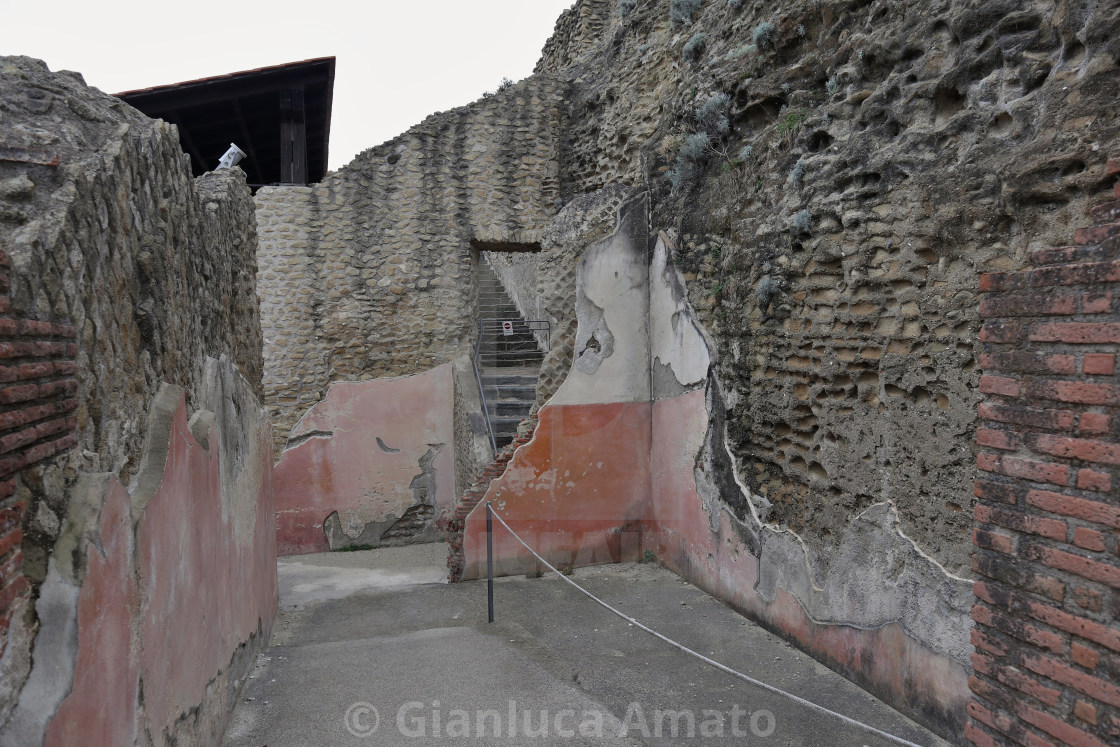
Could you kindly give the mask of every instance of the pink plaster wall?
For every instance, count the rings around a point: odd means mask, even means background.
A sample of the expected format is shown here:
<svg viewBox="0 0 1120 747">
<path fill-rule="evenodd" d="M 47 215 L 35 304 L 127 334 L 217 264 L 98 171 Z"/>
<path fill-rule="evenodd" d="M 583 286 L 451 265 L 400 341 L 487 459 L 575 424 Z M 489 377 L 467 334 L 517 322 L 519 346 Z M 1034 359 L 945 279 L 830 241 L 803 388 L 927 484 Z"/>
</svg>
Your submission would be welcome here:
<svg viewBox="0 0 1120 747">
<path fill-rule="evenodd" d="M 404 515 L 414 502 L 413 480 L 421 472 L 420 461 L 432 448 L 438 449 L 433 462 L 436 489 L 433 498 L 437 518 L 450 512 L 454 504 L 454 389 L 452 364 L 446 364 L 414 376 L 332 384 L 325 400 L 313 407 L 293 430 L 289 440 L 307 439 L 285 450 L 274 471 L 277 516 L 276 531 L 281 556 L 329 551 L 323 524 L 331 513 L 338 511 L 342 524 L 357 535 L 366 524 L 389 522 Z M 391 454 L 378 444 L 378 437 L 387 448 L 398 450 Z"/>
<path fill-rule="evenodd" d="M 646 541 L 655 546 L 659 561 L 689 581 L 780 634 L 887 701 L 916 714 L 924 714 L 932 723 L 951 723 L 964 713 L 969 694 L 967 669 L 951 659 L 930 650 L 896 624 L 865 630 L 848 625 L 824 624 L 812 620 L 798 599 L 780 587 L 772 604 L 758 595 L 755 588 L 759 578 L 759 564 L 733 525 L 731 517 L 721 510 L 713 532 L 710 515 L 696 489 L 694 460 L 703 443 L 708 420 L 704 391 L 697 391 L 656 402 L 653 411 L 654 433 L 651 491 L 651 519 Z"/>
<path fill-rule="evenodd" d="M 210 426 L 207 450 L 191 436 L 182 391 L 162 389 L 155 407 L 164 407 L 169 432 L 152 434 L 146 473 L 131 497 L 113 474 L 98 476 L 86 499 L 100 508 L 96 539 L 86 544 L 86 565 L 78 596 L 78 636 L 72 689 L 47 724 L 46 745 L 131 744 L 136 734 L 153 734 L 157 743 L 188 741 L 217 743 L 232 705 L 229 701 L 231 662 L 245 644 L 265 645 L 277 607 L 278 597 L 271 472 L 271 434 L 266 419 L 248 436 L 256 441 L 241 448 L 247 458 L 232 482 L 223 483 L 218 426 Z M 150 496 L 143 494 L 150 485 L 159 485 Z"/>
<path fill-rule="evenodd" d="M 137 698 L 139 682 L 139 659 L 132 645 L 132 626 L 139 613 L 138 596 L 132 562 L 134 547 L 128 494 L 118 480 L 106 478 L 102 483 L 104 502 L 97 529 L 98 543 L 88 543 L 86 550 L 86 578 L 79 595 L 78 606 L 79 642 L 71 691 L 48 724 L 45 745 L 131 745 L 137 733 Z"/>
</svg>

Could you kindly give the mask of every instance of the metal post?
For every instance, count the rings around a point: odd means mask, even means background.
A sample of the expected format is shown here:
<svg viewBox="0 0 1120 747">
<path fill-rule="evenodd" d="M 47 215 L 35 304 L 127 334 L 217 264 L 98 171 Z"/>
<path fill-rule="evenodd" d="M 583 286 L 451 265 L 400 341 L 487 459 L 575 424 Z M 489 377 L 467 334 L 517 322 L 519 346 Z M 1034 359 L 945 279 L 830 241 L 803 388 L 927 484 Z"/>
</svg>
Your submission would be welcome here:
<svg viewBox="0 0 1120 747">
<path fill-rule="evenodd" d="M 494 587 L 493 564 L 492 520 L 492 512 L 491 503 L 487 500 L 486 505 L 487 552 L 488 594 L 488 623 L 494 623 Z"/>
</svg>

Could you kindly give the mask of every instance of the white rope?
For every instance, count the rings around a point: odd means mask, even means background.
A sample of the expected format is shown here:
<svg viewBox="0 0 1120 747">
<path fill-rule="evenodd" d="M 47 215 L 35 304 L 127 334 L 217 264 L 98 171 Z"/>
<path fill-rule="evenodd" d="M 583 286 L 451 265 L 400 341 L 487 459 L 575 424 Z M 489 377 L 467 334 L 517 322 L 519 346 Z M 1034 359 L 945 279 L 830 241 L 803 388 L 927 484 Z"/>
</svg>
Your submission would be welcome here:
<svg viewBox="0 0 1120 747">
<path fill-rule="evenodd" d="M 648 627 L 611 606 L 577 584 L 550 564 L 526 543 L 504 520 L 497 511 L 490 507 L 494 517 L 506 528 L 515 539 L 539 561 L 569 584 L 598 604 L 634 626 L 719 670 L 778 695 L 783 696 L 811 709 L 837 718 L 850 725 L 861 728 L 895 743 L 912 747 L 922 747 L 916 743 L 910 742 L 809 701 L 732 669 L 677 642 Z"/>
</svg>

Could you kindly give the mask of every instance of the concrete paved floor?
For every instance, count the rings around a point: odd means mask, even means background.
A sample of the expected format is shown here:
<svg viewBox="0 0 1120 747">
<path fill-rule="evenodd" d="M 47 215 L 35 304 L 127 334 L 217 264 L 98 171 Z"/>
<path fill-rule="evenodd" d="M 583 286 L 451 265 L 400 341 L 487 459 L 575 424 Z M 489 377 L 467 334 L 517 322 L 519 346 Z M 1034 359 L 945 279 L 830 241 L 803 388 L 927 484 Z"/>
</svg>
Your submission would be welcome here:
<svg viewBox="0 0 1120 747">
<path fill-rule="evenodd" d="M 635 628 L 592 602 L 556 577 L 499 579 L 496 586 L 497 623 L 486 624 L 486 582 L 445 584 L 445 544 L 285 558 L 278 562 L 282 602 L 269 649 L 260 657 L 233 716 L 223 744 L 232 746 L 501 744 L 664 745 L 689 743 L 751 745 L 884 745 L 890 742 L 722 673 Z M 576 570 L 572 578 L 601 598 L 667 636 L 754 677 L 921 745 L 947 744 L 802 653 L 655 564 L 624 564 Z"/>
</svg>

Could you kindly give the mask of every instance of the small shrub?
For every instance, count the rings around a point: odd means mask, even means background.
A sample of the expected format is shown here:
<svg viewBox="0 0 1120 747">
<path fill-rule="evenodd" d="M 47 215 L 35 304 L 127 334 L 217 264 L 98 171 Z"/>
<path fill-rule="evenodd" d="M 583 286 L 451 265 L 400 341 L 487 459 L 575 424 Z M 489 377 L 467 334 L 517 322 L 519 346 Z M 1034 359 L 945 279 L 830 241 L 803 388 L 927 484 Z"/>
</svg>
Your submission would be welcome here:
<svg viewBox="0 0 1120 747">
<path fill-rule="evenodd" d="M 798 161 L 791 170 L 790 177 L 794 185 L 800 185 L 806 172 L 807 166 L 803 159 Z"/>
<path fill-rule="evenodd" d="M 637 4 L 637 0 L 620 0 L 619 5 L 619 13 L 621 18 L 624 19 L 634 10 Z"/>
<path fill-rule="evenodd" d="M 731 9 L 737 11 L 741 9 L 745 5 L 745 0 L 728 0 L 728 4 Z"/>
<path fill-rule="evenodd" d="M 686 60 L 694 62 L 698 59 L 704 48 L 706 36 L 702 31 L 693 35 L 684 46 L 682 50 L 682 57 Z"/>
<path fill-rule="evenodd" d="M 779 114 L 779 119 L 777 125 L 777 132 L 784 137 L 788 137 L 794 133 L 805 119 L 805 113 L 798 109 L 790 109 L 783 107 Z"/>
<path fill-rule="evenodd" d="M 739 151 L 737 157 L 740 162 L 746 162 L 752 157 L 753 153 L 753 145 L 747 144 L 742 147 Z"/>
<path fill-rule="evenodd" d="M 657 558 L 655 553 L 651 550 L 645 550 L 643 554 L 640 562 L 645 563 L 649 563 L 656 562 Z"/>
<path fill-rule="evenodd" d="M 507 77 L 503 77 L 503 78 L 497 90 L 500 93 L 505 91 L 513 86 L 514 82 Z"/>
<path fill-rule="evenodd" d="M 650 48 L 650 44 L 646 43 L 640 45 L 637 50 L 639 55 L 644 55 Z"/>
<path fill-rule="evenodd" d="M 791 88 L 791 84 L 788 82 L 783 82 L 781 85 L 782 91 L 787 94 L 790 92 Z"/>
<path fill-rule="evenodd" d="M 808 233 L 809 231 L 812 217 L 810 211 L 806 209 L 803 209 L 794 216 L 794 226 L 802 233 Z"/>
<path fill-rule="evenodd" d="M 757 47 L 752 44 L 747 45 L 742 45 L 728 52 L 725 56 L 725 60 L 729 61 L 738 59 L 748 54 L 757 52 Z"/>
<path fill-rule="evenodd" d="M 728 116 L 728 111 L 730 107 L 730 98 L 725 92 L 709 97 L 695 112 L 695 118 L 702 128 L 708 133 L 718 135 L 726 135 L 730 130 L 730 124 Z"/>
<path fill-rule="evenodd" d="M 804 38 L 807 34 L 807 30 L 804 24 L 800 24 L 797 28 L 797 33 L 799 37 Z"/>
<path fill-rule="evenodd" d="M 670 20 L 673 27 L 691 24 L 694 15 L 699 9 L 702 4 L 703 0 L 672 0 L 670 7 Z"/>
<path fill-rule="evenodd" d="M 825 87 L 827 92 L 830 96 L 834 95 L 839 92 L 840 86 L 835 78 L 830 78 L 826 83 Z"/>
<path fill-rule="evenodd" d="M 674 165 L 668 173 L 674 191 L 678 191 L 684 184 L 696 178 L 701 173 L 701 165 L 706 157 L 710 144 L 710 138 L 705 132 L 699 132 L 688 136 L 682 143 Z"/>
<path fill-rule="evenodd" d="M 755 45 L 760 48 L 769 47 L 772 43 L 775 26 L 772 22 L 762 22 L 752 31 L 752 40 Z"/>
</svg>

